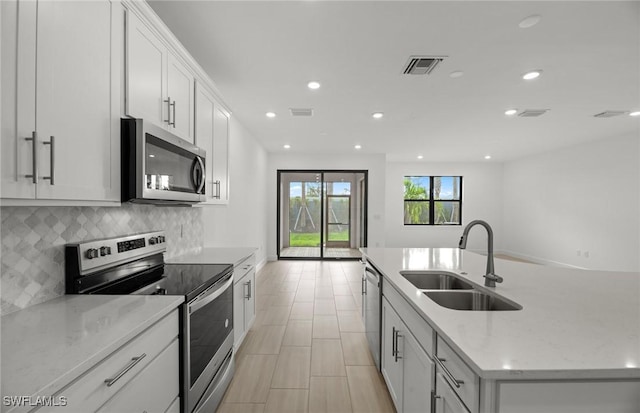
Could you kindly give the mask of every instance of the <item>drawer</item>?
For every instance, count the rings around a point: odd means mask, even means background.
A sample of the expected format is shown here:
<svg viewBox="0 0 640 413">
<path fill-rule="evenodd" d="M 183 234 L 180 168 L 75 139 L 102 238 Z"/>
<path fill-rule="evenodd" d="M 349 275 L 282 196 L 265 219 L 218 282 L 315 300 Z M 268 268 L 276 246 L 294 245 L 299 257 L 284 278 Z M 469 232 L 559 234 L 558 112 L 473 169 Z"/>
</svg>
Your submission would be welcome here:
<svg viewBox="0 0 640 413">
<path fill-rule="evenodd" d="M 234 267 L 234 284 L 240 280 L 250 271 L 255 267 L 255 255 L 251 253 L 251 255 Z"/>
<path fill-rule="evenodd" d="M 446 379 L 456 393 L 472 413 L 476 413 L 479 409 L 480 381 L 479 377 L 474 373 L 445 341 L 438 337 L 436 350 L 437 354 L 436 362 L 438 369 Z"/>
<path fill-rule="evenodd" d="M 57 407 L 41 409 L 37 412 L 94 412 L 121 389 L 135 376 L 147 366 L 178 336 L 179 326 L 178 310 L 174 310 L 173 312 L 130 341 L 77 379 L 68 386 L 60 391 L 57 395 L 67 397 L 67 406 L 63 409 Z M 105 379 L 114 378 L 128 366 L 133 363 L 133 358 L 141 356 L 142 354 L 146 355 L 110 386 L 105 383 Z"/>
<path fill-rule="evenodd" d="M 179 395 L 179 345 L 176 338 L 172 344 L 168 347 L 143 370 L 140 374 L 135 377 L 120 391 L 101 408 L 97 413 L 155 412 L 165 412 Z"/>
<path fill-rule="evenodd" d="M 394 309 L 425 351 L 429 357 L 433 357 L 434 351 L 433 352 L 434 331 L 428 324 L 395 288 L 385 281 L 383 276 L 382 289 L 382 293 L 387 299 Z"/>
</svg>

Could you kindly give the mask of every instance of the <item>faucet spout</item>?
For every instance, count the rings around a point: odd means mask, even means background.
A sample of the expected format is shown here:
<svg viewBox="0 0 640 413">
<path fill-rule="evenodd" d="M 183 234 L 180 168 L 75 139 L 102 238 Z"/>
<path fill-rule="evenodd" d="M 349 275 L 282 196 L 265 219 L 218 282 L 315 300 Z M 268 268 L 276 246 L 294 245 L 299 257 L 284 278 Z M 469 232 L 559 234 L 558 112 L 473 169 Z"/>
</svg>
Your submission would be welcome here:
<svg viewBox="0 0 640 413">
<path fill-rule="evenodd" d="M 466 249 L 468 235 L 472 227 L 478 225 L 482 226 L 486 229 L 488 236 L 486 273 L 484 276 L 485 280 L 485 286 L 490 287 L 495 287 L 496 282 L 500 283 L 503 282 L 503 278 L 495 274 L 493 252 L 493 232 L 491 226 L 486 221 L 480 220 L 473 220 L 464 229 L 459 242 L 459 249 Z"/>
</svg>

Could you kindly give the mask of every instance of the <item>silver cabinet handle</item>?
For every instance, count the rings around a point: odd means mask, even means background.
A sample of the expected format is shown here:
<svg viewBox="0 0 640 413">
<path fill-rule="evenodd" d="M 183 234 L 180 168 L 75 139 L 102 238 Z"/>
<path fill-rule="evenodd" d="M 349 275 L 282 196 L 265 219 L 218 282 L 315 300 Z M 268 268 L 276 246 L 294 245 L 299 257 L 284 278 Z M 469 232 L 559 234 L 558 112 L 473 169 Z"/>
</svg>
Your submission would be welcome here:
<svg viewBox="0 0 640 413">
<path fill-rule="evenodd" d="M 170 103 L 170 105 L 173 109 L 173 122 L 168 124 L 171 125 L 175 128 L 176 128 L 176 102 L 174 99 L 173 103 Z"/>
<path fill-rule="evenodd" d="M 392 326 L 392 356 L 395 357 L 396 351 L 396 347 L 395 349 L 396 343 L 395 337 L 396 333 L 396 330 L 394 326 Z"/>
<path fill-rule="evenodd" d="M 366 295 L 366 278 L 363 278 L 361 284 L 362 284 L 361 287 L 362 295 Z"/>
<path fill-rule="evenodd" d="M 437 401 L 441 399 L 441 396 L 436 394 L 435 391 L 432 391 L 431 394 L 431 402 L 432 400 L 431 407 L 431 413 L 436 413 L 437 406 L 436 405 Z"/>
<path fill-rule="evenodd" d="M 120 378 L 130 370 L 143 359 L 146 357 L 146 353 L 144 353 L 137 357 L 133 357 L 127 366 L 124 367 L 115 377 L 106 379 L 104 381 L 107 385 L 109 387 L 116 383 Z"/>
<path fill-rule="evenodd" d="M 398 360 L 403 358 L 400 356 L 399 355 L 398 338 L 403 336 L 399 334 L 399 330 L 398 330 L 394 328 L 394 336 L 395 350 L 394 359 L 397 364 Z"/>
<path fill-rule="evenodd" d="M 169 96 L 167 99 L 162 102 L 167 103 L 167 118 L 169 118 L 163 121 L 166 122 L 167 122 L 169 126 L 170 124 L 171 126 L 171 100 Z"/>
<path fill-rule="evenodd" d="M 36 143 L 37 145 L 37 131 L 32 131 L 32 137 L 28 138 L 23 138 L 27 141 L 32 141 L 32 173 L 24 176 L 27 178 L 31 178 L 33 184 L 38 184 L 38 175 L 37 148 Z"/>
<path fill-rule="evenodd" d="M 246 296 L 244 297 L 248 300 L 250 300 L 252 296 L 251 290 L 251 286 L 252 282 L 250 279 L 249 281 L 244 284 L 248 287 L 248 292 Z"/>
<path fill-rule="evenodd" d="M 216 189 L 215 194 L 213 197 L 216 199 L 221 199 L 221 181 L 219 180 L 217 180 L 213 182 L 213 186 L 214 185 Z"/>
<path fill-rule="evenodd" d="M 454 384 L 456 388 L 460 388 L 463 383 L 464 385 L 464 381 L 456 379 L 454 375 L 448 370 L 444 363 L 446 359 L 435 357 L 435 360 L 440 367 L 448 378 L 450 382 Z"/>
<path fill-rule="evenodd" d="M 50 145 L 50 175 L 42 178 L 42 179 L 50 181 L 50 185 L 54 185 L 55 183 L 54 175 L 55 167 L 55 138 L 54 136 L 50 136 L 50 141 L 46 142 L 43 142 L 44 145 Z"/>
</svg>

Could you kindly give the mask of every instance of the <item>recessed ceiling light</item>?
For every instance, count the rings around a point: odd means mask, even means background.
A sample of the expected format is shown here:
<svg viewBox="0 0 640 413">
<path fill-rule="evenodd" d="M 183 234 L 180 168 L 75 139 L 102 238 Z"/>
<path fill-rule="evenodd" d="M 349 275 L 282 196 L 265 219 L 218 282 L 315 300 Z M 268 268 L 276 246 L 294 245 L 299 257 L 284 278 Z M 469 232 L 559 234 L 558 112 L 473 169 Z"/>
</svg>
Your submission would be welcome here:
<svg viewBox="0 0 640 413">
<path fill-rule="evenodd" d="M 519 22 L 519 27 L 524 29 L 532 27 L 538 23 L 540 22 L 541 16 L 539 15 L 532 15 L 525 18 Z"/>
<path fill-rule="evenodd" d="M 525 80 L 532 80 L 537 78 L 541 75 L 542 71 L 543 70 L 535 70 L 526 73 L 521 77 Z"/>
<path fill-rule="evenodd" d="M 353 147 L 358 150 L 362 148 L 362 146 L 358 144 Z"/>
<path fill-rule="evenodd" d="M 634 111 L 630 113 L 629 112 L 629 116 L 634 116 L 632 117 L 640 116 L 640 111 Z"/>
<path fill-rule="evenodd" d="M 265 114 L 268 118 L 272 118 L 276 117 L 276 113 L 272 112 L 268 112 Z"/>
<path fill-rule="evenodd" d="M 454 78 L 461 78 L 459 77 L 463 76 L 464 72 L 460 71 L 452 71 L 454 72 L 450 72 L 449 77 Z"/>
<path fill-rule="evenodd" d="M 379 119 L 383 117 L 385 115 L 381 112 L 375 112 L 371 114 L 374 119 Z"/>
<path fill-rule="evenodd" d="M 154 154 L 150 154 L 149 156 L 150 158 L 154 158 L 156 156 Z"/>
<path fill-rule="evenodd" d="M 310 81 L 307 85 L 309 89 L 313 89 L 314 90 L 320 88 L 320 83 L 316 81 Z"/>
<path fill-rule="evenodd" d="M 423 155 L 419 155 L 418 154 L 417 159 L 423 159 Z"/>
<path fill-rule="evenodd" d="M 283 147 L 285 149 L 289 149 L 292 147 L 288 144 L 284 144 Z"/>
<path fill-rule="evenodd" d="M 488 155 L 484 156 L 484 159 L 488 160 L 491 159 L 491 155 Z"/>
<path fill-rule="evenodd" d="M 517 109 L 509 109 L 504 112 L 506 116 L 507 115 L 510 116 L 515 114 L 517 113 Z"/>
</svg>

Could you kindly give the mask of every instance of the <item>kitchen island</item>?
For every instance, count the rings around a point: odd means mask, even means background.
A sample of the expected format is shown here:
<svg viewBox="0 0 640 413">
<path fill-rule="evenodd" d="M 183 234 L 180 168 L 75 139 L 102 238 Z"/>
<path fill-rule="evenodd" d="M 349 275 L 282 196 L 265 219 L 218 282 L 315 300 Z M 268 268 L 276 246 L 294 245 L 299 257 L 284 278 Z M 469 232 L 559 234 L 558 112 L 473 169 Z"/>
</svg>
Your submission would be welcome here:
<svg viewBox="0 0 640 413">
<path fill-rule="evenodd" d="M 640 411 L 640 274 L 557 268 L 496 259 L 496 273 L 505 279 L 494 288 L 484 287 L 486 257 L 469 251 L 449 248 L 367 248 L 362 250 L 365 259 L 382 274 L 383 311 L 386 300 L 400 314 L 418 315 L 428 333 L 410 331 L 414 337 L 430 337 L 419 342 L 438 365 L 438 351 L 451 352 L 462 360 L 462 371 L 468 368 L 471 375 L 476 375 L 476 388 L 466 402 L 467 411 L 486 413 L 513 411 L 525 412 L 554 411 L 555 407 L 572 399 L 582 408 L 578 398 L 586 394 L 585 403 L 594 405 L 592 400 L 606 400 L 605 393 L 615 394 L 621 407 L 596 411 Z M 464 280 L 470 281 L 476 290 L 494 292 L 520 305 L 523 309 L 510 311 L 467 311 L 450 309 L 437 304 L 400 274 L 406 271 L 434 271 L 451 273 Z M 472 383 L 456 384 L 458 393 Z M 385 331 L 383 314 L 382 339 L 384 353 Z M 382 372 L 388 383 L 390 374 L 385 375 L 384 355 Z M 394 337 L 394 356 L 399 341 Z M 527 410 L 527 403 L 539 403 Z M 440 401 L 431 399 L 437 408 Z M 392 334 L 398 334 L 395 326 Z"/>
</svg>

